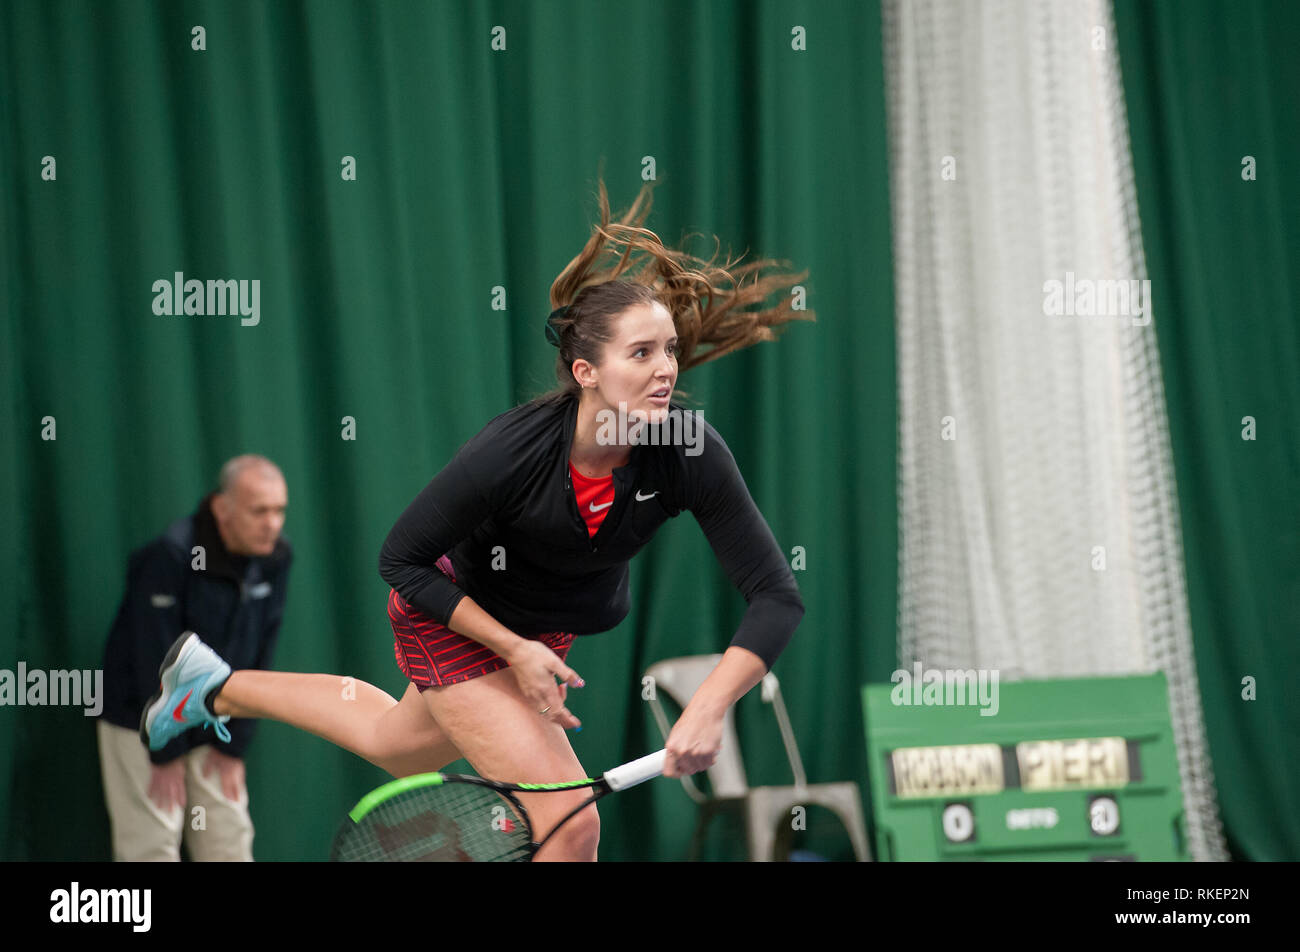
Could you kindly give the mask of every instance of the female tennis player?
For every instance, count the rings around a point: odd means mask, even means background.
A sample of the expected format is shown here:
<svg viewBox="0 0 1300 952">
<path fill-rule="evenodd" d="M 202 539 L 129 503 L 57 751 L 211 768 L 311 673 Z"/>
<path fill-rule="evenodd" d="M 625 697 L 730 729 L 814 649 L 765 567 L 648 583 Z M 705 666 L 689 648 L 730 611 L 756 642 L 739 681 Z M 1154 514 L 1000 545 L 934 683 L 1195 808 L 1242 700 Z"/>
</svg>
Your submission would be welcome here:
<svg viewBox="0 0 1300 952">
<path fill-rule="evenodd" d="M 718 666 L 683 710 L 666 743 L 665 776 L 680 776 L 707 769 L 719 754 L 725 711 L 759 682 L 788 642 L 804 611 L 793 574 L 717 430 L 670 401 L 680 371 L 774 336 L 773 328 L 813 314 L 793 312 L 787 299 L 765 311 L 744 310 L 807 276 L 757 273 L 774 261 L 719 266 L 668 247 L 641 225 L 650 208 L 652 185 L 647 185 L 621 220 L 611 224 L 607 194 L 599 183 L 601 225 L 552 285 L 546 338 L 558 348 L 558 389 L 492 419 L 424 488 L 392 527 L 380 555 L 397 662 L 410 684 L 399 702 L 375 686 L 330 675 L 244 670 L 234 672 L 193 633 L 178 639 L 163 666 L 161 689 L 143 713 L 141 733 L 155 749 L 177 733 L 203 723 L 223 735 L 228 717 L 265 717 L 295 725 L 340 745 L 399 777 L 441 768 L 462 756 L 484 777 L 511 782 L 556 782 L 587 777 L 564 732 L 581 726 L 566 704 L 584 679 L 565 662 L 574 637 L 613 629 L 629 611 L 628 562 L 667 519 L 691 510 L 726 573 L 749 606 Z M 593 806 L 562 827 L 536 860 L 596 860 L 600 821 Z M 582 792 L 523 795 L 536 829 L 546 832 L 587 796 Z M 605 254 L 618 259 L 600 270 Z"/>
</svg>

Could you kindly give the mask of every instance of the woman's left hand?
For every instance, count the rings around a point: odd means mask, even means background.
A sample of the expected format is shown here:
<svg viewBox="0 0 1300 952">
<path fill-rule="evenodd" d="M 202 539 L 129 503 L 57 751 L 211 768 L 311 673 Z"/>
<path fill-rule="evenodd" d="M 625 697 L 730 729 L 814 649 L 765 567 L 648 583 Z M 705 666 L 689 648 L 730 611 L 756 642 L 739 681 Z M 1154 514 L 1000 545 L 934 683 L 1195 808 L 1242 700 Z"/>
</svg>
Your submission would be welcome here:
<svg viewBox="0 0 1300 952">
<path fill-rule="evenodd" d="M 693 774 L 713 766 L 721 747 L 725 712 L 716 714 L 706 713 L 688 704 L 671 731 L 665 746 L 667 752 L 663 774 L 667 777 L 678 777 Z"/>
</svg>

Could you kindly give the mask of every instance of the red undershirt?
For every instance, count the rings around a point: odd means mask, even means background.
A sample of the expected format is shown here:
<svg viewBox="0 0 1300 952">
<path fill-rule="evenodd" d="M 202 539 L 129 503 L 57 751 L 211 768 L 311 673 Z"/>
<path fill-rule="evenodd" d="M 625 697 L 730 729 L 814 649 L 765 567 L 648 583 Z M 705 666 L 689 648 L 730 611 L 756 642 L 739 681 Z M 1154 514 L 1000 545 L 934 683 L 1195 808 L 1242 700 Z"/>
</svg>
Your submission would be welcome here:
<svg viewBox="0 0 1300 952">
<path fill-rule="evenodd" d="M 570 461 L 569 466 L 574 491 L 579 510 L 588 527 L 589 538 L 595 535 L 609 510 L 614 499 L 613 474 L 598 478 L 591 478 L 581 475 Z M 591 507 L 593 503 L 598 507 L 595 512 Z"/>
</svg>

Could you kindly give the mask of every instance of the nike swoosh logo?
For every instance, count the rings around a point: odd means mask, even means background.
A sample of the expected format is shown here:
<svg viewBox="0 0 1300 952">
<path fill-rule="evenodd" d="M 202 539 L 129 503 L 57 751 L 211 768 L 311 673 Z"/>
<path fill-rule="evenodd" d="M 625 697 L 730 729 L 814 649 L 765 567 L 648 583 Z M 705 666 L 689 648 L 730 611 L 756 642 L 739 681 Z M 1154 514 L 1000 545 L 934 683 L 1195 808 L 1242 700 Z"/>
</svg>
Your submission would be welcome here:
<svg viewBox="0 0 1300 952">
<path fill-rule="evenodd" d="M 659 490 L 652 493 L 643 496 L 640 491 L 637 491 L 636 496 L 636 501 L 645 501 L 654 497 L 659 494 Z"/>
<path fill-rule="evenodd" d="M 589 510 L 594 513 L 602 511 L 612 505 L 612 501 L 598 506 L 594 502 L 589 504 Z"/>
<path fill-rule="evenodd" d="M 182 710 L 192 694 L 192 689 L 176 707 L 173 712 L 173 718 L 177 721 L 183 721 Z"/>
</svg>

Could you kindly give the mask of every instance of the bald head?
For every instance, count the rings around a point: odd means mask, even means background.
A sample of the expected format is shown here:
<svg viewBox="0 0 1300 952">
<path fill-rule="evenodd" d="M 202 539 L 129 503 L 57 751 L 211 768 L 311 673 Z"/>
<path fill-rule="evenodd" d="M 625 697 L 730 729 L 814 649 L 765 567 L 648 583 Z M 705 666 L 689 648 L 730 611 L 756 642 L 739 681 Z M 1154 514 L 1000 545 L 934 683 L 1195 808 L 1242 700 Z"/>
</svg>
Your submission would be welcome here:
<svg viewBox="0 0 1300 952">
<path fill-rule="evenodd" d="M 266 457 L 254 454 L 244 454 L 228 460 L 222 467 L 219 478 L 219 491 L 223 493 L 231 493 L 242 474 L 254 470 L 259 470 L 262 474 L 278 476 L 283 481 L 283 477 L 278 467 Z"/>
<path fill-rule="evenodd" d="M 213 497 L 212 508 L 221 536 L 228 550 L 236 555 L 267 556 L 273 551 L 284 524 L 287 505 L 287 485 L 278 467 L 267 458 L 252 454 L 245 454 L 231 459 L 221 468 L 219 492 Z"/>
</svg>

